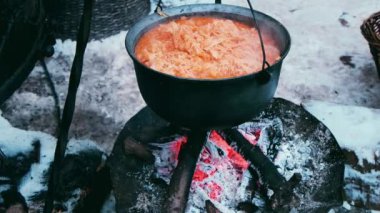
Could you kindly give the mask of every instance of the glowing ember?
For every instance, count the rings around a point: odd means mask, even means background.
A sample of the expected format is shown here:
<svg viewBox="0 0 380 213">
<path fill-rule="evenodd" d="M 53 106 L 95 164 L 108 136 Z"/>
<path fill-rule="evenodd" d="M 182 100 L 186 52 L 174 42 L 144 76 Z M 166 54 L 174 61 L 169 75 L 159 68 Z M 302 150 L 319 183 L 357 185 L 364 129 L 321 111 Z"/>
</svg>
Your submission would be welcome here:
<svg viewBox="0 0 380 213">
<path fill-rule="evenodd" d="M 210 136 L 209 136 L 211 141 L 218 147 L 224 151 L 231 162 L 234 166 L 243 170 L 245 170 L 247 169 L 249 165 L 247 161 L 238 153 L 230 146 L 228 144 L 216 131 L 211 131 Z"/>
<path fill-rule="evenodd" d="M 243 178 L 251 178 L 247 171 L 249 163 L 236 151 L 231 147 L 217 131 L 211 131 L 208 136 L 208 140 L 202 150 L 194 172 L 192 185 L 191 185 L 189 202 L 191 202 L 191 206 L 202 210 L 205 200 L 210 200 L 214 203 L 231 207 L 238 203 L 237 195 L 238 191 L 246 191 L 239 188 L 244 186 L 243 182 Z M 169 184 L 172 173 L 178 162 L 178 157 L 181 146 L 186 142 L 187 138 L 182 136 L 172 139 L 170 143 L 151 144 L 153 153 L 156 157 L 156 174 L 157 178 L 161 178 Z M 259 133 L 250 138 L 253 143 L 257 143 L 256 138 L 259 138 Z"/>
<path fill-rule="evenodd" d="M 177 136 L 173 139 L 174 138 L 169 138 L 167 139 L 168 143 L 157 143 L 151 144 L 152 150 L 152 152 L 155 156 L 155 167 L 156 171 L 155 174 L 158 178 L 163 180 L 167 183 L 169 184 L 172 173 L 176 166 L 178 162 L 178 158 L 179 152 L 183 144 L 187 143 L 187 137 L 185 136 Z"/>
<path fill-rule="evenodd" d="M 243 173 L 249 166 L 248 162 L 238 153 L 215 131 L 210 131 L 209 139 L 202 151 L 194 173 L 191 191 L 203 190 L 211 200 L 219 202 L 224 199 L 228 199 L 229 196 L 236 193 L 236 189 L 239 187 Z M 227 186 L 226 188 L 226 182 L 230 183 L 234 183 L 235 193 Z"/>
<path fill-rule="evenodd" d="M 206 142 L 200 154 L 194 173 L 189 195 L 186 212 L 205 212 L 205 201 L 210 200 L 216 208 L 223 212 L 234 212 L 239 203 L 246 202 L 251 202 L 257 206 L 263 206 L 265 202 L 260 197 L 254 189 L 260 185 L 260 181 L 256 178 L 253 178 L 251 172 L 247 169 L 250 165 L 236 149 L 234 143 L 229 144 L 217 131 L 210 131 Z M 278 149 L 282 136 L 282 122 L 278 119 L 264 120 L 262 122 L 248 122 L 239 126 L 238 129 L 249 142 L 260 147 L 263 152 L 273 161 L 277 156 Z M 150 143 L 151 150 L 155 158 L 155 170 L 154 174 L 156 178 L 164 180 L 169 185 L 174 170 L 178 162 L 178 156 L 182 146 L 187 142 L 187 137 L 180 135 L 173 136 L 159 139 L 159 143 Z"/>
</svg>

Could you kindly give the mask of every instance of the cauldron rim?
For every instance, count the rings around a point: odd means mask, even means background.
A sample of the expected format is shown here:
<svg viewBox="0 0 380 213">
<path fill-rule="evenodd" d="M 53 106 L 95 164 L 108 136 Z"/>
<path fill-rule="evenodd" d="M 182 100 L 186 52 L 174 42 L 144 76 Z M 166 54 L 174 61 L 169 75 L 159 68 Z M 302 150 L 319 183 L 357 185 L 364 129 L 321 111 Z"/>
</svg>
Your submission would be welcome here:
<svg viewBox="0 0 380 213">
<path fill-rule="evenodd" d="M 170 16 L 168 17 L 161 16 L 156 13 L 151 14 L 143 18 L 138 21 L 131 27 L 127 33 L 125 40 L 125 46 L 130 57 L 136 62 L 140 65 L 149 70 L 156 73 L 166 77 L 178 80 L 186 81 L 203 82 L 221 82 L 235 80 L 239 80 L 255 78 L 258 74 L 264 71 L 270 71 L 271 67 L 275 66 L 283 61 L 289 52 L 291 45 L 291 38 L 289 33 L 285 26 L 280 22 L 274 18 L 260 11 L 254 10 L 255 14 L 258 14 L 275 23 L 283 31 L 287 41 L 285 45 L 285 49 L 280 53 L 280 59 L 276 60 L 276 62 L 271 64 L 262 70 L 244 75 L 232 77 L 212 79 L 190 78 L 176 76 L 161 72 L 151 68 L 140 62 L 135 55 L 135 47 L 137 42 L 130 44 L 130 42 L 133 43 L 132 32 L 136 31 L 141 34 L 137 34 L 138 38 L 135 40 L 139 40 L 144 33 L 143 31 L 148 28 L 150 29 L 158 24 L 163 23 L 170 20 L 170 18 L 175 19 L 178 17 L 193 14 L 205 14 L 209 13 L 214 12 L 218 13 L 233 14 L 233 11 L 244 11 L 249 14 L 252 12 L 247 8 L 233 5 L 221 4 L 187 4 L 189 5 L 176 6 L 178 7 L 165 8 L 164 12 Z M 197 10 L 190 12 L 181 13 L 186 9 L 190 8 L 201 9 L 201 11 Z M 217 9 L 228 9 L 231 11 L 220 11 Z M 209 9 L 216 9 L 212 10 Z"/>
</svg>

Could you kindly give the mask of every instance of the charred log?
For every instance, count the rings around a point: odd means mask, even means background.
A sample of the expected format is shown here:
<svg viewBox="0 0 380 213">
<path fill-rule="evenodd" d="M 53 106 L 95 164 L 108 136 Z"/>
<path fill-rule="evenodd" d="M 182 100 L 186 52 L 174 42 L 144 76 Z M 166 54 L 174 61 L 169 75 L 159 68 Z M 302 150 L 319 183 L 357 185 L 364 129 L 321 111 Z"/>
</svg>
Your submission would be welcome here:
<svg viewBox="0 0 380 213">
<path fill-rule="evenodd" d="M 74 212 L 101 212 L 102 207 L 105 201 L 111 190 L 111 183 L 109 169 L 108 167 L 103 167 L 101 170 L 97 171 L 95 175 L 91 178 L 86 188 L 86 193 L 84 193 L 85 196 L 80 200 L 78 204 L 74 210 Z"/>
<path fill-rule="evenodd" d="M 237 209 L 239 211 L 241 211 L 245 213 L 251 213 L 255 212 L 260 209 L 252 203 L 248 201 L 246 202 L 242 202 L 238 204 Z"/>
<path fill-rule="evenodd" d="M 196 164 L 198 160 L 199 155 L 206 140 L 207 132 L 203 131 L 192 131 L 189 136 L 187 142 L 181 149 L 178 159 L 178 164 L 174 172 L 170 182 L 169 191 L 169 195 L 168 202 L 164 211 L 170 213 L 181 213 L 185 211 L 188 198 L 193 175 L 195 170 Z"/>
<path fill-rule="evenodd" d="M 234 129 L 225 129 L 224 132 L 230 141 L 235 141 L 240 150 L 244 157 L 250 161 L 257 168 L 264 180 L 269 186 L 272 190 L 277 191 L 281 190 L 286 183 L 286 179 L 278 172 L 276 167 L 264 154 L 261 150 L 260 147 L 252 145 L 250 142 L 245 139 L 243 135 L 239 134 L 241 133 Z"/>
<path fill-rule="evenodd" d="M 273 210 L 280 212 L 286 212 L 290 211 L 292 206 L 297 206 L 294 204 L 298 205 L 299 201 L 299 197 L 296 196 L 293 192 L 293 190 L 297 184 L 298 184 L 301 179 L 300 175 L 296 173 L 292 177 L 282 188 L 282 189 L 276 191 L 273 195 L 270 200 L 270 208 Z"/>
<path fill-rule="evenodd" d="M 254 167 L 258 170 L 263 180 L 268 186 L 269 188 L 273 190 L 275 194 L 272 196 L 271 201 L 270 207 L 274 210 L 282 209 L 285 211 L 289 210 L 289 208 L 292 202 L 296 202 L 297 198 L 295 196 L 293 192 L 294 185 L 293 182 L 297 182 L 299 178 L 297 174 L 292 183 L 288 183 L 284 177 L 278 172 L 277 168 L 264 154 L 258 146 L 253 145 L 248 141 L 244 137 L 238 130 L 234 129 L 225 129 L 224 132 L 230 141 L 235 141 L 238 147 L 245 158 L 251 162 Z"/>
<path fill-rule="evenodd" d="M 256 182 L 252 184 L 253 189 L 252 192 L 252 197 L 254 196 L 253 193 L 256 191 L 259 195 L 264 201 L 266 205 L 265 206 L 266 209 L 270 209 L 269 203 L 270 205 L 270 199 L 268 196 L 268 189 L 262 182 L 259 174 L 253 167 L 249 167 L 248 170 L 252 176 L 252 181 L 250 182 Z"/>
</svg>

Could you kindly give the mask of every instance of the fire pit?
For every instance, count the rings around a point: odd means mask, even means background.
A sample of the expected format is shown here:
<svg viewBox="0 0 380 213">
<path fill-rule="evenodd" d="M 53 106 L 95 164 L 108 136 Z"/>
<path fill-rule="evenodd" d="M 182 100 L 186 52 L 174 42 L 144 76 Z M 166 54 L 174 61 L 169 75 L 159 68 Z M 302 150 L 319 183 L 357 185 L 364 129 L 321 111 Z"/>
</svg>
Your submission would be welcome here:
<svg viewBox="0 0 380 213">
<path fill-rule="evenodd" d="M 116 198 L 116 209 L 120 212 L 229 212 L 237 211 L 252 212 L 256 210 L 289 212 L 292 208 L 302 212 L 326 210 L 342 203 L 342 193 L 344 166 L 344 158 L 336 141 L 329 130 L 301 107 L 282 99 L 274 99 L 270 106 L 256 118 L 233 129 L 207 131 L 207 138 L 202 137 L 203 133 L 195 134 L 173 126 L 159 117 L 148 108 L 144 108 L 128 122 L 120 133 L 109 161 L 112 182 Z"/>
</svg>

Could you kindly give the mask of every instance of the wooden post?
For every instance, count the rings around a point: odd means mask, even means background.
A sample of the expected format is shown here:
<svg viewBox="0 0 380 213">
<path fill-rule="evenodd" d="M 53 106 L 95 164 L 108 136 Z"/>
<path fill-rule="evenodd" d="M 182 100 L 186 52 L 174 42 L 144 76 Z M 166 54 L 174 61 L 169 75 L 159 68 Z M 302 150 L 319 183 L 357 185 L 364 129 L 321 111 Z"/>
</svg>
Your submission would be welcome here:
<svg viewBox="0 0 380 213">
<path fill-rule="evenodd" d="M 52 166 L 52 172 L 49 179 L 47 196 L 45 202 L 44 213 L 51 213 L 53 210 L 53 206 L 56 184 L 59 177 L 59 170 L 63 161 L 68 141 L 68 134 L 70 126 L 72 121 L 73 115 L 75 108 L 76 97 L 77 91 L 79 85 L 82 72 L 83 64 L 83 59 L 88 40 L 89 39 L 92 11 L 94 0 L 84 0 L 84 7 L 80 25 L 77 37 L 76 51 L 71 71 L 68 92 L 64 107 L 61 121 L 59 125 L 59 132 L 57 144 L 56 146 L 54 160 Z"/>
<path fill-rule="evenodd" d="M 199 156 L 206 139 L 207 135 L 207 131 L 192 131 L 189 136 L 186 144 L 181 148 L 178 159 L 178 164 L 174 171 L 170 182 L 169 191 L 169 197 L 167 202 L 166 208 L 163 212 L 172 213 L 181 213 L 185 212 L 186 206 L 188 199 L 191 184 L 193 176 Z"/>
</svg>

